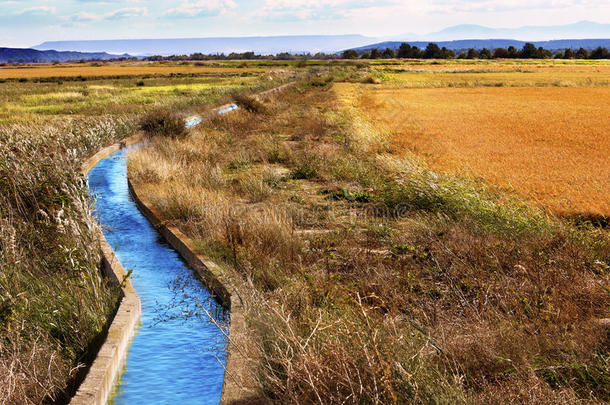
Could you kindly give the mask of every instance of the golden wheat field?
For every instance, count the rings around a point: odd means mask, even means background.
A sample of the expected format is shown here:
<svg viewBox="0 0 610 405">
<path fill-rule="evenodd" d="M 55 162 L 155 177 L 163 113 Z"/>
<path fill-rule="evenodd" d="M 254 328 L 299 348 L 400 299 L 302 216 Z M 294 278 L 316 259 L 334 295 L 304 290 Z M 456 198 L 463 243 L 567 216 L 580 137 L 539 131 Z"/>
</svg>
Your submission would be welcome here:
<svg viewBox="0 0 610 405">
<path fill-rule="evenodd" d="M 561 214 L 579 214 L 610 215 L 610 87 L 516 87 L 430 88 L 394 89 L 371 85 L 340 85 L 336 87 L 343 98 L 392 131 L 394 146 L 398 150 L 410 150 L 423 157 L 432 167 L 443 171 L 464 173 L 482 178 L 502 187 L 512 188 L 524 196 Z"/>
<path fill-rule="evenodd" d="M 610 65 L 602 61 L 598 61 L 585 64 L 553 64 L 549 63 L 529 64 L 486 63 L 470 64 L 407 64 L 385 67 L 381 70 L 386 77 L 385 86 L 394 88 L 445 87 L 525 87 L 547 86 L 572 87 L 606 86 L 610 85 Z"/>
</svg>

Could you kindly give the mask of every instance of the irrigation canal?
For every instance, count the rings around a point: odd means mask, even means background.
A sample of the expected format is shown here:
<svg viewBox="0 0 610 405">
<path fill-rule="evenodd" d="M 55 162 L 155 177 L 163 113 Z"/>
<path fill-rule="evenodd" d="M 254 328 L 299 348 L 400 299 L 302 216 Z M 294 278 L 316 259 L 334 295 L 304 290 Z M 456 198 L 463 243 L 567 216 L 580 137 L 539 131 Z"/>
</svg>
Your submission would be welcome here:
<svg viewBox="0 0 610 405">
<path fill-rule="evenodd" d="M 129 192 L 127 181 L 126 149 L 122 149 L 102 160 L 89 172 L 88 179 L 91 196 L 95 201 L 95 214 L 102 225 L 105 237 L 125 269 L 131 272 L 132 283 L 142 302 L 142 315 L 141 324 L 131 343 L 122 376 L 117 381 L 110 404 L 216 404 L 220 402 L 226 359 L 226 340 L 221 332 L 205 316 L 185 315 L 196 309 L 197 304 L 205 306 L 207 310 L 219 316 L 227 316 L 176 251 L 168 245 L 138 209 Z M 187 126 L 193 126 L 201 122 L 200 117 L 188 121 Z M 223 113 L 236 109 L 232 107 L 218 112 Z"/>
</svg>

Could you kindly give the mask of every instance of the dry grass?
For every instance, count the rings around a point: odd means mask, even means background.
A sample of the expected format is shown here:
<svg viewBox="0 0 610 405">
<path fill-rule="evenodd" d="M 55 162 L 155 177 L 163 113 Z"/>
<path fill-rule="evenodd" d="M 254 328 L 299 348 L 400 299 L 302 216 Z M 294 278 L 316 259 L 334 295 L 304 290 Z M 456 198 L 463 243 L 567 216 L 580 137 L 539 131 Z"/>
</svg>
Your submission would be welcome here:
<svg viewBox="0 0 610 405">
<path fill-rule="evenodd" d="M 66 403 L 79 380 L 79 374 L 91 358 L 91 351 L 101 339 L 107 321 L 114 311 L 119 291 L 109 286 L 100 273 L 100 252 L 96 246 L 97 227 L 90 214 L 90 204 L 87 190 L 81 176 L 79 162 L 102 146 L 124 137 L 135 128 L 118 117 L 93 121 L 69 120 L 55 126 L 24 126 L 0 127 L 0 404 Z"/>
<path fill-rule="evenodd" d="M 244 111 L 213 119 L 180 140 L 155 138 L 149 147 L 133 152 L 129 162 L 130 176 L 142 193 L 172 222 L 194 239 L 200 251 L 240 275 L 244 286 L 241 295 L 246 301 L 260 399 L 283 403 L 489 403 L 501 398 L 507 403 L 597 403 L 610 400 L 608 334 L 595 320 L 608 316 L 610 250 L 609 236 L 597 230 L 577 228 L 471 182 L 433 172 L 411 155 L 389 154 L 390 134 L 353 109 L 339 108 L 334 93 L 317 78 L 267 102 L 263 115 Z"/>
<path fill-rule="evenodd" d="M 230 95 L 248 90 L 267 88 L 275 83 L 275 79 L 282 78 L 286 74 L 255 74 L 246 72 L 247 76 L 242 76 L 237 68 L 231 73 L 206 76 L 175 76 L 161 77 L 150 75 L 71 79 L 64 77 L 54 78 L 47 81 L 29 80 L 25 82 L 0 79 L 0 125 L 8 123 L 49 121 L 60 117 L 85 115 L 95 117 L 102 115 L 133 114 L 141 115 L 152 109 L 174 109 L 185 114 L 196 112 L 207 104 L 229 99 Z"/>
<path fill-rule="evenodd" d="M 529 198 L 562 214 L 581 214 L 610 215 L 610 141 L 605 130 L 610 124 L 610 91 L 606 87 L 564 88 L 503 88 L 413 89 L 357 88 L 353 85 L 342 84 L 337 88 L 348 102 L 365 112 L 394 133 L 393 144 L 397 153 L 408 150 L 422 156 L 435 168 L 446 172 L 474 174 L 503 187 L 513 188 Z"/>
</svg>

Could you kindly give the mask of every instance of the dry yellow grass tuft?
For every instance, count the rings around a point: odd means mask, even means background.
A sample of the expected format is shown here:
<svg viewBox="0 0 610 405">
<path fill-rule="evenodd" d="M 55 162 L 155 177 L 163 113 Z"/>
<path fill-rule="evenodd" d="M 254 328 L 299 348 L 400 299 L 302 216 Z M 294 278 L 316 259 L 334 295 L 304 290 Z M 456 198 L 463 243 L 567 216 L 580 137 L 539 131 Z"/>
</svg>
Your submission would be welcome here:
<svg viewBox="0 0 610 405">
<path fill-rule="evenodd" d="M 610 139 L 606 133 L 610 123 L 610 87 L 548 87 L 395 89 L 375 88 L 368 86 L 342 84 L 336 88 L 344 99 L 371 116 L 379 123 L 387 126 L 394 133 L 393 144 L 397 150 L 410 150 L 425 158 L 433 167 L 444 171 L 474 174 L 503 187 L 513 188 L 535 201 L 563 214 L 581 214 L 610 215 Z"/>
</svg>

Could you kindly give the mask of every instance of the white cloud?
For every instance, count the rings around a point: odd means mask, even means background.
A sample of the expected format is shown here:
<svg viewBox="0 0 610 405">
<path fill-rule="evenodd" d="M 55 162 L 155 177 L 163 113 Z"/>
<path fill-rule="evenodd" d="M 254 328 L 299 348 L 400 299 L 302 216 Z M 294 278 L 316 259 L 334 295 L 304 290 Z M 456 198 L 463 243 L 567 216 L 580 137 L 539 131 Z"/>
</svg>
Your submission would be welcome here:
<svg viewBox="0 0 610 405">
<path fill-rule="evenodd" d="M 374 8 L 382 10 L 389 9 L 394 6 L 409 3 L 409 0 L 326 0 L 265 0 L 263 7 L 256 14 L 261 17 L 272 20 L 304 20 L 313 19 L 317 20 L 340 19 L 344 18 L 355 10 L 362 10 Z"/>
<path fill-rule="evenodd" d="M 81 12 L 64 18 L 68 20 L 68 21 L 73 22 L 89 22 L 98 21 L 102 19 L 102 17 L 103 16 L 92 13 L 85 12 Z"/>
<path fill-rule="evenodd" d="M 100 14 L 86 12 L 82 12 L 67 16 L 63 18 L 67 25 L 97 22 L 107 20 L 121 20 L 148 16 L 149 14 L 147 8 L 124 8 L 105 13 L 98 13 Z"/>
<path fill-rule="evenodd" d="M 488 12 L 486 13 L 517 11 L 522 10 L 542 9 L 546 10 L 559 9 L 582 6 L 591 7 L 608 6 L 607 0 L 433 0 L 431 3 L 433 11 L 449 12 L 463 12 L 467 13 L 480 12 Z"/>
<path fill-rule="evenodd" d="M 199 0 L 197 1 L 184 1 L 177 7 L 165 11 L 163 15 L 170 17 L 183 17 L 190 18 L 208 16 L 212 16 L 222 14 L 229 10 L 237 8 L 237 4 L 232 0 Z"/>
<path fill-rule="evenodd" d="M 409 0 L 265 0 L 263 8 L 256 14 L 277 19 L 291 17 L 295 19 L 347 17 L 364 17 L 369 13 L 390 19 L 398 13 L 410 14 L 419 13 L 431 14 L 438 13 L 495 13 L 532 10 L 534 9 L 547 10 L 564 9 L 576 7 L 586 7 L 591 9 L 608 6 L 608 0 L 429 0 L 425 1 Z"/>
<path fill-rule="evenodd" d="M 34 7 L 29 7 L 18 11 L 13 15 L 44 15 L 53 14 L 56 12 L 56 8 L 51 6 L 36 6 Z"/>
<path fill-rule="evenodd" d="M 147 8 L 138 8 L 134 7 L 132 8 L 124 8 L 113 11 L 109 13 L 105 14 L 104 19 L 109 20 L 127 19 L 129 18 L 142 17 L 149 16 Z"/>
</svg>

